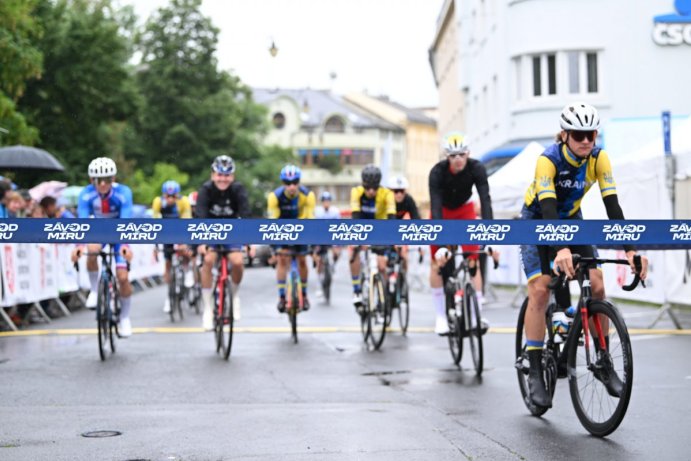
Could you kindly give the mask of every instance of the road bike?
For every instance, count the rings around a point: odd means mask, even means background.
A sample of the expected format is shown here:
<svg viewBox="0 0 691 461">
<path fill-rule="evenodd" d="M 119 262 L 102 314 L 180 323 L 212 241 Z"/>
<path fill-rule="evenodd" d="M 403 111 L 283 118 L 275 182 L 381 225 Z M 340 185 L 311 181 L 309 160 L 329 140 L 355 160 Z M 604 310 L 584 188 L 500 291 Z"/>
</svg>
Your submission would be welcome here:
<svg viewBox="0 0 691 461">
<path fill-rule="evenodd" d="M 116 352 L 116 337 L 121 337 L 118 332 L 118 325 L 121 309 L 121 305 L 118 281 L 112 267 L 114 254 L 114 249 L 113 245 L 107 245 L 108 249 L 102 249 L 98 252 L 89 252 L 83 253 L 89 256 L 96 256 L 100 257 L 100 271 L 97 292 L 97 304 L 95 309 L 96 315 L 99 355 L 102 361 L 105 361 L 108 355 L 108 350 L 112 354 Z M 74 266 L 76 271 L 79 272 L 79 265 L 75 261 Z M 126 268 L 129 272 L 129 261 Z"/>
<path fill-rule="evenodd" d="M 220 354 L 226 361 L 229 358 L 232 347 L 234 323 L 233 310 L 233 298 L 232 285 L 228 270 L 229 259 L 228 257 L 230 250 L 220 246 L 210 250 L 216 252 L 218 256 L 212 272 L 214 279 L 212 285 L 214 290 L 213 295 L 214 302 L 213 323 L 213 327 L 215 338 L 216 352 Z"/>
<path fill-rule="evenodd" d="M 304 306 L 303 283 L 300 276 L 295 252 L 290 250 L 290 266 L 286 280 L 286 313 L 288 316 L 291 327 L 291 337 L 294 343 L 298 343 L 297 315 L 302 311 Z"/>
<path fill-rule="evenodd" d="M 389 313 L 387 326 L 389 326 L 394 315 L 393 311 L 398 309 L 398 318 L 402 334 L 406 335 L 409 322 L 409 289 L 407 279 L 407 272 L 403 266 L 403 261 L 400 247 L 392 247 L 388 253 L 386 277 L 387 283 L 387 293 L 389 309 Z"/>
<path fill-rule="evenodd" d="M 571 399 L 578 418 L 585 429 L 595 436 L 603 437 L 613 432 L 623 420 L 630 400 L 633 381 L 633 355 L 628 331 L 623 318 L 616 307 L 608 301 L 592 299 L 589 270 L 606 263 L 629 265 L 628 260 L 585 257 L 573 254 L 573 262 L 580 287 L 580 295 L 572 323 L 565 328 L 559 324 L 557 329 L 552 328 L 554 314 L 564 309 L 555 302 L 553 291 L 561 284 L 565 284 L 564 276 L 554 277 L 549 286 L 552 291 L 551 299 L 546 311 L 547 338 L 542 355 L 543 378 L 546 390 L 553 397 L 558 378 L 568 378 Z M 526 297 L 519 314 L 516 333 L 516 367 L 520 391 L 526 406 L 533 416 L 541 416 L 550 408 L 535 405 L 529 397 L 528 378 L 530 366 L 524 334 L 524 324 L 528 301 Z M 641 262 L 640 256 L 634 256 L 635 276 L 630 285 L 622 287 L 626 291 L 632 291 L 640 282 Z"/>
<path fill-rule="evenodd" d="M 171 322 L 176 322 L 176 315 L 179 321 L 183 320 L 182 302 L 188 298 L 187 292 L 187 288 L 184 283 L 185 273 L 185 269 L 182 263 L 183 254 L 186 250 L 185 247 L 176 246 L 171 256 L 171 265 L 169 273 L 168 291 L 168 295 L 170 306 L 170 316 Z"/>
<path fill-rule="evenodd" d="M 358 310 L 360 317 L 363 341 L 372 345 L 375 350 L 379 349 L 383 343 L 390 313 L 382 275 L 378 268 L 378 255 L 367 246 L 363 249 L 355 246 L 352 257 L 353 262 L 357 256 L 361 258 L 361 267 L 360 284 L 362 292 L 362 306 Z"/>
<path fill-rule="evenodd" d="M 475 371 L 478 376 L 482 374 L 484 365 L 483 338 L 485 330 L 482 324 L 477 294 L 472 282 L 472 278 L 475 270 L 479 270 L 479 261 L 476 260 L 476 268 L 470 268 L 468 256 L 472 254 L 487 254 L 492 255 L 492 248 L 486 250 L 471 252 L 459 252 L 457 248 L 452 252 L 452 256 L 445 267 L 441 269 L 444 280 L 444 290 L 447 319 L 449 330 L 446 334 L 451 354 L 455 365 L 459 366 L 463 353 L 463 339 L 467 338 Z M 497 269 L 498 263 L 495 259 L 494 266 Z"/>
<path fill-rule="evenodd" d="M 328 305 L 330 302 L 330 290 L 332 282 L 333 271 L 334 269 L 330 250 L 331 246 L 320 246 L 316 249 L 315 253 L 319 256 L 321 271 L 318 271 L 318 277 L 320 285 L 324 298 L 325 303 Z"/>
</svg>

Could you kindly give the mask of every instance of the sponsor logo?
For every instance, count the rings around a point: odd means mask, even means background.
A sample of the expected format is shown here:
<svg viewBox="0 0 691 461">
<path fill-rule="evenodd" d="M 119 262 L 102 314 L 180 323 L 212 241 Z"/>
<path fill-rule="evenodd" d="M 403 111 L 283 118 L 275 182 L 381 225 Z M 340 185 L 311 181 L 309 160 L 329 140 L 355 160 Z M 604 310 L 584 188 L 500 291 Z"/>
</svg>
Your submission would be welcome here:
<svg viewBox="0 0 691 461">
<path fill-rule="evenodd" d="M 331 241 L 363 241 L 367 240 L 369 234 L 373 229 L 373 224 L 353 224 L 341 223 L 339 224 L 330 224 L 328 229 L 331 235 Z"/>
<path fill-rule="evenodd" d="M 293 241 L 297 240 L 304 229 L 304 225 L 289 223 L 287 224 L 271 223 L 269 224 L 260 224 L 259 231 L 262 235 L 262 241 Z"/>
<path fill-rule="evenodd" d="M 13 239 L 14 233 L 18 231 L 18 224 L 14 223 L 11 224 L 7 223 L 0 223 L 0 241 L 5 240 L 9 240 Z"/>
<path fill-rule="evenodd" d="M 559 225 L 549 224 L 544 225 L 540 224 L 536 226 L 535 231 L 538 235 L 538 241 L 551 242 L 568 242 L 572 241 L 574 236 L 579 230 L 579 225 L 575 224 L 557 224 Z"/>
<path fill-rule="evenodd" d="M 162 224 L 148 223 L 135 223 L 132 222 L 128 223 L 117 223 L 116 232 L 120 233 L 120 241 L 152 241 L 156 240 L 158 234 L 162 229 Z"/>
<path fill-rule="evenodd" d="M 219 241 L 226 240 L 229 232 L 233 231 L 233 224 L 229 223 L 205 223 L 191 223 L 187 225 L 187 231 L 190 235 L 191 240 L 196 241 Z"/>
<path fill-rule="evenodd" d="M 403 242 L 407 241 L 418 242 L 422 241 L 427 242 L 431 242 L 436 241 L 439 233 L 443 230 L 443 226 L 439 224 L 416 224 L 413 223 L 409 224 L 399 224 L 398 231 Z"/>
<path fill-rule="evenodd" d="M 685 223 L 680 224 L 670 224 L 670 231 L 672 234 L 672 241 L 691 241 L 691 226 Z"/>
<path fill-rule="evenodd" d="M 669 14 L 659 15 L 654 17 L 653 40 L 656 44 L 663 46 L 676 46 L 684 44 L 691 45 L 691 0 L 675 0 L 674 4 L 677 14 Z"/>
<path fill-rule="evenodd" d="M 90 223 L 67 222 L 59 221 L 60 222 L 49 223 L 45 223 L 43 230 L 47 235 L 47 240 L 52 241 L 76 241 L 83 240 L 86 234 L 90 229 Z"/>
<path fill-rule="evenodd" d="M 558 180 L 557 185 L 558 187 L 570 189 L 583 189 L 587 186 L 587 182 L 585 180 L 581 181 L 569 179 Z"/>
<path fill-rule="evenodd" d="M 466 231 L 469 235 L 471 241 L 485 242 L 498 241 L 503 241 L 505 238 L 507 233 L 511 231 L 511 226 L 508 224 L 467 224 Z"/>
<path fill-rule="evenodd" d="M 646 226 L 642 224 L 604 224 L 602 230 L 605 235 L 605 240 L 618 242 L 623 241 L 638 241 L 646 229 Z"/>
</svg>

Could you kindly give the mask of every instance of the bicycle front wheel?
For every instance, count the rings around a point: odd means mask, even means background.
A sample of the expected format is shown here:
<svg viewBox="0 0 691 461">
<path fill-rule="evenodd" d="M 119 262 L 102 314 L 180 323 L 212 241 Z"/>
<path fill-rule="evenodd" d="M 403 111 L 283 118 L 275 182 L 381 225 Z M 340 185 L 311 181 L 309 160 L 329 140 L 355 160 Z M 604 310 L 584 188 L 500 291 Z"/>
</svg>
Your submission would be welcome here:
<svg viewBox="0 0 691 461">
<path fill-rule="evenodd" d="M 367 343 L 371 334 L 370 315 L 370 287 L 369 279 L 361 272 L 361 285 L 362 306 L 359 311 L 361 326 L 361 332 L 363 337 L 363 341 Z"/>
<path fill-rule="evenodd" d="M 233 295 L 230 280 L 226 280 L 223 286 L 224 293 L 218 323 L 218 327 L 220 335 L 221 345 L 221 353 L 224 359 L 228 361 L 232 346 L 234 321 L 233 314 Z"/>
<path fill-rule="evenodd" d="M 300 307 L 301 299 L 301 288 L 298 282 L 299 276 L 298 272 L 292 273 L 291 271 L 289 284 L 290 296 L 290 305 L 287 311 L 291 327 L 291 337 L 295 345 L 298 343 L 297 324 L 297 314 Z"/>
<path fill-rule="evenodd" d="M 400 295 L 398 310 L 400 327 L 403 335 L 406 335 L 409 322 L 409 296 L 407 279 L 404 271 L 399 274 L 397 283 L 400 285 L 398 287 Z"/>
<path fill-rule="evenodd" d="M 472 285 L 468 283 L 465 288 L 464 316 L 467 335 L 470 347 L 471 354 L 476 374 L 480 376 L 483 370 L 483 350 L 482 327 L 478 302 L 476 293 Z"/>
<path fill-rule="evenodd" d="M 97 300 L 96 314 L 98 341 L 99 354 L 102 361 L 106 360 L 110 331 L 110 308 L 109 310 L 110 296 L 108 282 L 101 278 L 98 285 Z"/>
<path fill-rule="evenodd" d="M 322 289 L 324 296 L 325 302 L 327 305 L 330 304 L 330 291 L 332 280 L 332 273 L 331 264 L 328 255 L 326 255 L 324 261 L 322 279 Z"/>
<path fill-rule="evenodd" d="M 528 303 L 528 298 L 526 298 L 521 307 L 518 318 L 515 340 L 515 350 L 516 358 L 515 367 L 517 371 L 518 382 L 523 401 L 530 413 L 535 416 L 540 416 L 548 410 L 548 407 L 538 406 L 533 403 L 530 397 L 528 381 L 529 369 L 529 360 L 527 350 L 527 340 L 524 335 L 524 329 L 525 319 Z M 555 386 L 551 386 L 552 393 Z"/>
<path fill-rule="evenodd" d="M 169 275 L 168 290 L 168 297 L 170 308 L 169 314 L 171 322 L 175 323 L 175 317 L 178 307 L 178 300 L 177 296 L 176 291 L 177 276 L 175 268 L 171 268 Z"/>
<path fill-rule="evenodd" d="M 630 338 L 624 321 L 618 310 L 606 301 L 591 301 L 589 308 L 589 341 L 586 347 L 582 318 L 579 313 L 574 320 L 569 338 L 571 340 L 568 351 L 567 361 L 570 392 L 575 411 L 582 425 L 593 435 L 603 437 L 613 432 L 623 420 L 630 400 L 633 381 L 633 358 Z M 605 338 L 606 349 L 602 349 L 599 342 L 600 334 Z"/>
<path fill-rule="evenodd" d="M 383 343 L 385 337 L 388 318 L 388 306 L 384 289 L 384 285 L 380 274 L 375 274 L 372 278 L 372 284 L 370 288 L 369 318 L 370 330 L 370 342 L 375 349 L 379 349 Z"/>
<path fill-rule="evenodd" d="M 463 340 L 462 331 L 463 329 L 459 318 L 456 313 L 456 308 L 453 294 L 445 290 L 445 299 L 447 320 L 449 328 L 449 332 L 447 334 L 448 343 L 454 364 L 458 366 L 461 360 L 463 351 Z"/>
</svg>

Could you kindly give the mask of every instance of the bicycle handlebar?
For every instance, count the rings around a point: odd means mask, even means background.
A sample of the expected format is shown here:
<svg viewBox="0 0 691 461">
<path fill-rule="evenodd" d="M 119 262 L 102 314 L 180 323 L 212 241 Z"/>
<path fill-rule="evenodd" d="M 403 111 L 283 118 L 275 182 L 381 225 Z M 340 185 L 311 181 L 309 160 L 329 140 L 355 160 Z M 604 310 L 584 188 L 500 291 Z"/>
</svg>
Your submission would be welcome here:
<svg viewBox="0 0 691 461">
<path fill-rule="evenodd" d="M 625 259 L 613 259 L 590 257 L 583 257 L 578 254 L 572 254 L 572 261 L 574 266 L 578 272 L 583 272 L 587 269 L 592 268 L 599 264 L 604 264 L 608 263 L 625 265 L 629 265 L 629 261 Z M 632 282 L 628 285 L 621 286 L 624 291 L 633 291 L 639 283 L 645 288 L 645 281 L 640 278 L 640 273 L 642 269 L 641 255 L 634 255 L 635 276 Z M 565 276 L 565 274 L 560 272 L 557 276 L 553 277 L 547 286 L 551 289 L 555 289 L 560 283 L 564 287 L 568 281 Z"/>
</svg>

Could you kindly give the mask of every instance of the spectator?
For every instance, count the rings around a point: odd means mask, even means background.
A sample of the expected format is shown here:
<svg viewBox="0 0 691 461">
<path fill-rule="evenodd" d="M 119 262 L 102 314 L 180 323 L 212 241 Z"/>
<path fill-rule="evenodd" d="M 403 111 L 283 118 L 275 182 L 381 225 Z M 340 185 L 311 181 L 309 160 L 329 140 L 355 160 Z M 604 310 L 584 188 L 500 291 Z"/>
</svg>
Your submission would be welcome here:
<svg viewBox="0 0 691 461">
<path fill-rule="evenodd" d="M 8 214 L 10 218 L 15 218 L 24 217 L 24 213 L 25 201 L 19 193 L 15 191 L 8 191 L 5 196 L 5 202 L 7 209 Z"/>
<path fill-rule="evenodd" d="M 55 197 L 47 196 L 40 200 L 40 206 L 44 213 L 46 218 L 75 218 L 75 215 L 65 207 L 59 205 Z"/>
<path fill-rule="evenodd" d="M 0 218 L 9 218 L 8 212 L 6 206 L 7 201 L 6 200 L 6 196 L 7 192 L 11 190 L 11 184 L 3 178 L 0 182 Z"/>
</svg>

